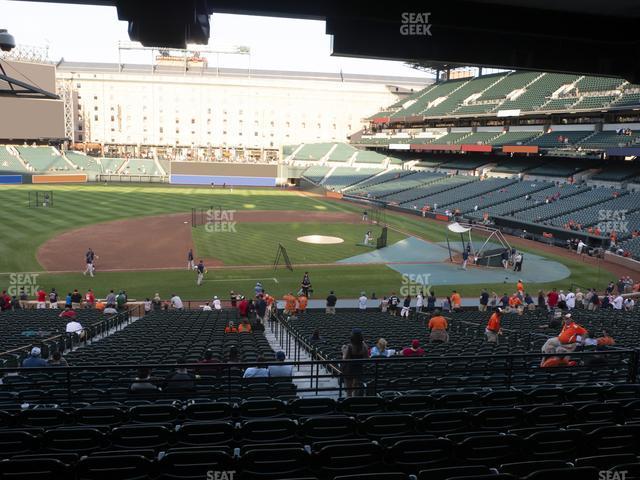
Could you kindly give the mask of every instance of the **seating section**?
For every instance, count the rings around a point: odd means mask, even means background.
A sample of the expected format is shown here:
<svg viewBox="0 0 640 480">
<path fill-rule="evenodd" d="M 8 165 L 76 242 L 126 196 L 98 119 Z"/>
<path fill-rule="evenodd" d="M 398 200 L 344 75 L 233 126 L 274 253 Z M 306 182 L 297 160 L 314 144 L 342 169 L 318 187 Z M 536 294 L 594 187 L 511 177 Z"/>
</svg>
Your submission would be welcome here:
<svg viewBox="0 0 640 480">
<path fill-rule="evenodd" d="M 294 160 L 311 161 L 316 161 L 321 159 L 329 153 L 334 144 L 330 143 L 317 143 L 313 144 L 305 144 L 296 154 Z"/>
<path fill-rule="evenodd" d="M 156 176 L 164 174 L 158 167 L 155 161 L 151 159 L 129 159 L 124 167 L 123 174 L 140 175 L 154 175 Z"/>
<path fill-rule="evenodd" d="M 71 151 L 67 151 L 63 153 L 67 159 L 72 163 L 80 170 L 89 174 L 97 174 L 102 173 L 102 166 L 98 158 L 92 157 L 79 152 Z"/>
<path fill-rule="evenodd" d="M 126 160 L 121 158 L 113 158 L 105 157 L 100 159 L 103 169 L 103 173 L 108 174 L 114 174 L 122 167 Z"/>
<path fill-rule="evenodd" d="M 366 195 L 369 189 L 374 186 L 392 180 L 396 180 L 416 172 L 409 170 L 390 170 L 388 171 L 352 186 L 345 189 L 349 194 L 356 195 Z"/>
<path fill-rule="evenodd" d="M 17 157 L 13 155 L 7 150 L 5 146 L 0 145 L 0 171 L 11 172 L 25 172 L 27 171 L 24 166 Z"/>
<path fill-rule="evenodd" d="M 474 177 L 456 176 L 448 176 L 446 177 L 438 177 L 435 181 L 424 184 L 383 197 L 385 201 L 394 204 L 403 204 L 407 208 L 412 208 L 417 204 L 423 204 L 426 197 L 434 196 L 446 191 L 471 182 L 475 181 Z"/>
<path fill-rule="evenodd" d="M 640 193 L 623 194 L 615 198 L 610 198 L 605 201 L 589 207 L 584 207 L 571 213 L 550 219 L 548 223 L 558 226 L 564 226 L 570 223 L 581 225 L 583 229 L 603 222 L 601 215 L 602 211 L 620 212 L 631 213 L 640 209 Z"/>
<path fill-rule="evenodd" d="M 324 182 L 324 185 L 328 188 L 336 190 L 341 190 L 346 187 L 356 184 L 364 180 L 366 180 L 380 172 L 382 170 L 376 169 L 370 169 L 364 168 L 356 170 L 350 167 L 337 167 Z"/>
<path fill-rule="evenodd" d="M 410 191 L 419 187 L 443 180 L 446 176 L 442 173 L 422 171 L 395 178 L 389 181 L 369 186 L 366 190 L 365 195 L 374 198 L 385 198 L 394 193 Z"/>
<path fill-rule="evenodd" d="M 515 174 L 524 172 L 533 168 L 538 167 L 547 162 L 545 159 L 532 157 L 513 157 L 506 160 L 499 160 L 499 162 L 492 170 L 493 172 L 500 173 L 508 173 Z"/>
<path fill-rule="evenodd" d="M 382 154 L 372 151 L 361 150 L 357 152 L 354 162 L 356 164 L 382 164 L 387 159 L 387 155 Z"/>
<path fill-rule="evenodd" d="M 515 145 L 521 145 L 526 143 L 541 135 L 541 132 L 509 131 L 511 132 L 505 132 L 501 135 L 493 139 L 489 143 L 494 146 Z"/>
<path fill-rule="evenodd" d="M 463 170 L 473 170 L 477 169 L 483 165 L 487 164 L 490 160 L 486 158 L 478 158 L 470 159 L 462 157 L 459 157 L 439 164 L 438 168 L 448 169 Z"/>
<path fill-rule="evenodd" d="M 327 174 L 331 169 L 331 167 L 325 166 L 311 166 L 304 171 L 303 176 L 308 179 L 315 183 L 319 183 Z"/>
<path fill-rule="evenodd" d="M 328 158 L 329 161 L 336 162 L 348 162 L 351 158 L 357 151 L 355 148 L 350 145 L 343 143 L 339 143 L 331 152 Z"/>
<path fill-rule="evenodd" d="M 494 203 L 490 205 L 479 205 L 478 211 L 472 212 L 468 212 L 467 216 L 479 219 L 486 213 L 491 217 L 496 216 L 513 216 L 515 212 L 538 206 L 544 203 L 545 199 L 558 193 L 571 194 L 586 190 L 585 187 L 566 191 L 567 187 L 559 188 L 551 182 L 539 181 L 532 182 L 525 181 L 505 189 L 505 192 L 495 192 L 490 195 L 498 199 L 506 197 L 507 199 L 499 203 Z M 513 191 L 515 195 L 511 193 Z"/>
<path fill-rule="evenodd" d="M 594 134 L 578 143 L 581 148 L 588 148 L 592 147 L 594 148 L 611 147 L 628 146 L 636 142 L 638 136 L 636 133 L 629 136 L 625 135 L 621 135 L 614 131 L 603 131 Z"/>
<path fill-rule="evenodd" d="M 18 146 L 16 148 L 20 155 L 27 165 L 31 166 L 33 170 L 38 172 L 57 171 L 62 171 L 71 170 L 71 165 L 61 156 L 54 151 L 52 147 L 38 146 Z"/>
<path fill-rule="evenodd" d="M 613 190 L 605 188 L 597 188 L 588 190 L 572 195 L 562 197 L 557 200 L 515 213 L 516 218 L 529 222 L 534 222 L 538 223 L 567 214 L 571 212 L 591 206 L 612 198 Z"/>
</svg>

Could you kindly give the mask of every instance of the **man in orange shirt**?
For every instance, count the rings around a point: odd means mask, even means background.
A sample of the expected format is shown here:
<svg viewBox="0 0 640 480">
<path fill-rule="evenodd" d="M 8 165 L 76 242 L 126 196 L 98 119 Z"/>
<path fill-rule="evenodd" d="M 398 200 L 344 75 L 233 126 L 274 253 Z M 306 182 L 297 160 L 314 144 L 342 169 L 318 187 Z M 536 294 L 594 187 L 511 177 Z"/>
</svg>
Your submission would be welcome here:
<svg viewBox="0 0 640 480">
<path fill-rule="evenodd" d="M 251 333 L 252 329 L 251 325 L 245 317 L 239 325 L 237 331 L 239 333 Z"/>
<path fill-rule="evenodd" d="M 235 326 L 233 321 L 229 321 L 228 325 L 225 328 L 225 333 L 238 333 L 238 329 Z"/>
<path fill-rule="evenodd" d="M 498 308 L 491 316 L 488 322 L 487 326 L 485 330 L 485 335 L 488 343 L 498 343 L 498 336 L 502 334 L 501 319 L 503 312 L 501 308 Z"/>
<path fill-rule="evenodd" d="M 521 293 L 522 294 L 524 294 L 524 287 L 523 282 L 520 278 L 517 283 L 517 291 Z"/>
<path fill-rule="evenodd" d="M 509 306 L 511 310 L 519 312 L 517 313 L 522 315 L 523 311 L 522 306 L 522 302 L 516 291 L 509 299 Z"/>
<path fill-rule="evenodd" d="M 306 310 L 308 302 L 308 298 L 303 294 L 298 297 L 297 302 L 298 302 L 297 307 L 298 314 L 303 314 Z"/>
<path fill-rule="evenodd" d="M 453 311 L 457 311 L 461 310 L 461 296 L 454 290 L 450 298 L 451 300 L 452 309 Z"/>
<path fill-rule="evenodd" d="M 285 302 L 285 304 L 284 313 L 288 315 L 294 315 L 296 311 L 296 298 L 291 292 L 289 293 L 282 298 Z"/>
<path fill-rule="evenodd" d="M 572 319 L 571 314 L 566 314 L 563 321 L 564 325 L 558 337 L 560 345 L 556 350 L 559 353 L 571 352 L 575 350 L 577 343 L 582 342 L 583 338 L 588 334 L 587 330 Z"/>
<path fill-rule="evenodd" d="M 441 315 L 440 310 L 435 310 L 428 324 L 428 328 L 431 330 L 430 335 L 430 341 L 434 343 L 448 343 L 449 339 L 448 331 L 448 321 L 449 319 Z"/>
</svg>

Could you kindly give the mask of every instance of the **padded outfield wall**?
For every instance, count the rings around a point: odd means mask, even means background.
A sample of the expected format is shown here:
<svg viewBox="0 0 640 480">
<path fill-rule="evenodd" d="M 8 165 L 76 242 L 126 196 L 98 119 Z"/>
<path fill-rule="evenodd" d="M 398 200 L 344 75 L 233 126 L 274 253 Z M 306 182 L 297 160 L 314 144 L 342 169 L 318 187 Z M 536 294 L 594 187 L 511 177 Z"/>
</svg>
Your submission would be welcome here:
<svg viewBox="0 0 640 480">
<path fill-rule="evenodd" d="M 171 162 L 170 183 L 188 185 L 208 185 L 249 186 L 272 187 L 276 186 L 278 170 L 277 165 L 271 164 L 245 164 L 190 162 Z"/>
</svg>

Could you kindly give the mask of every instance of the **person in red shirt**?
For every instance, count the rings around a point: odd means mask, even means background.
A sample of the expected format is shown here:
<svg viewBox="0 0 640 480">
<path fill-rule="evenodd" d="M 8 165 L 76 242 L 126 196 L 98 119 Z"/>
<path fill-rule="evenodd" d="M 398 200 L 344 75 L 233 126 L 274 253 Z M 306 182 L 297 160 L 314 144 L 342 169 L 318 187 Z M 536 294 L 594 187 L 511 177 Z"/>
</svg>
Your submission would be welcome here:
<svg viewBox="0 0 640 480">
<path fill-rule="evenodd" d="M 577 365 L 577 362 L 571 360 L 567 357 L 552 356 L 547 358 L 543 360 L 540 366 L 541 368 L 560 367 L 572 367 Z"/>
<path fill-rule="evenodd" d="M 37 303 L 36 308 L 41 309 L 47 308 L 46 307 L 46 299 L 47 295 L 44 289 L 40 288 L 37 292 L 36 295 L 37 299 Z"/>
<path fill-rule="evenodd" d="M 411 347 L 408 347 L 402 350 L 402 355 L 405 356 L 411 357 L 416 356 L 423 356 L 425 353 L 424 349 L 420 347 L 420 343 L 418 339 L 414 339 L 413 341 L 412 339 Z"/>
<path fill-rule="evenodd" d="M 60 313 L 59 317 L 61 318 L 70 319 L 74 319 L 77 317 L 76 312 L 69 307 L 68 306 Z"/>
<path fill-rule="evenodd" d="M 249 304 L 248 300 L 243 296 L 242 295 L 237 307 L 239 314 L 241 318 L 248 318 L 248 314 Z"/>
<path fill-rule="evenodd" d="M 491 316 L 488 322 L 487 326 L 485 330 L 485 335 L 488 343 L 498 343 L 498 336 L 502 334 L 501 320 L 503 312 L 502 308 L 498 308 Z"/>
<path fill-rule="evenodd" d="M 556 288 L 552 288 L 554 289 L 548 293 L 547 296 L 547 302 L 549 309 L 553 309 L 557 307 L 558 302 L 559 298 L 559 294 L 557 292 Z"/>
<path fill-rule="evenodd" d="M 95 296 L 91 289 L 89 289 L 85 295 L 85 302 L 86 308 L 93 308 L 95 304 Z"/>
</svg>

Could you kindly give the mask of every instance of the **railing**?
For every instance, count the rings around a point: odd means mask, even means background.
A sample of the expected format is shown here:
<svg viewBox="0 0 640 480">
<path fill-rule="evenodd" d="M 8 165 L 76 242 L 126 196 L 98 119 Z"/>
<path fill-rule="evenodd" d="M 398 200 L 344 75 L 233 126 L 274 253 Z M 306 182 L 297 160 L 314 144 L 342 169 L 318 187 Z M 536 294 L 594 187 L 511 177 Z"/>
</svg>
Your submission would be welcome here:
<svg viewBox="0 0 640 480">
<path fill-rule="evenodd" d="M 288 397 L 316 395 L 342 397 L 343 393 L 375 395 L 385 392 L 414 392 L 438 394 L 464 390 L 506 389 L 535 386 L 592 384 L 607 385 L 638 382 L 638 352 L 634 350 L 612 350 L 598 353 L 579 352 L 569 355 L 580 362 L 580 366 L 561 368 L 540 368 L 538 364 L 541 358 L 555 355 L 531 354 L 508 354 L 484 356 L 456 356 L 412 358 L 402 357 L 359 360 L 311 360 L 307 361 L 186 364 L 139 364 L 0 369 L 3 380 L 0 392 L 15 392 L 22 403 L 42 403 L 53 404 L 113 400 L 118 401 L 133 399 L 204 399 L 234 402 L 257 396 Z M 137 382 L 136 373 L 142 368 L 150 370 L 151 377 L 142 381 L 161 386 L 172 383 L 166 378 L 178 368 L 185 368 L 193 374 L 193 385 L 188 388 L 171 389 L 140 393 L 130 391 L 131 384 Z M 250 367 L 267 367 L 289 365 L 298 371 L 309 366 L 309 373 L 292 377 L 242 378 L 242 371 Z M 618 374 L 593 381 L 577 381 L 571 376 L 582 372 L 592 372 L 598 377 L 607 367 L 592 367 L 587 364 L 597 356 L 604 357 L 609 367 L 617 367 Z M 354 375 L 355 383 L 348 387 L 339 382 L 337 386 L 319 387 L 319 380 L 341 376 L 340 369 L 348 364 L 352 372 L 355 365 L 360 365 L 363 372 Z M 433 376 L 431 385 L 425 381 L 424 373 L 428 367 L 444 362 L 449 366 L 439 377 Z M 518 375 L 550 373 L 565 375 L 554 382 L 542 377 L 537 381 L 518 381 Z M 490 362 L 501 365 L 491 369 L 494 380 L 483 378 L 486 368 L 477 367 L 478 362 Z M 462 385 L 455 386 L 446 382 L 457 374 L 465 378 Z M 46 390 L 40 388 L 43 374 L 47 374 Z M 463 361 L 470 362 L 463 368 L 455 366 Z M 398 370 L 408 373 L 405 377 L 398 377 Z M 407 380 L 402 386 L 397 380 Z M 474 371 L 478 381 L 473 380 Z"/>
<path fill-rule="evenodd" d="M 11 364 L 12 361 L 19 362 L 23 356 L 27 355 L 33 347 L 39 347 L 43 349 L 43 357 L 48 357 L 49 353 L 49 346 L 53 344 L 57 345 L 57 349 L 62 353 L 77 346 L 85 345 L 90 341 L 102 336 L 113 329 L 120 330 L 130 323 L 132 319 L 131 311 L 128 310 L 123 312 L 106 317 L 97 322 L 83 327 L 85 334 L 82 338 L 75 334 L 62 333 L 42 339 L 37 339 L 30 343 L 0 353 L 0 359 L 4 359 Z"/>
</svg>

